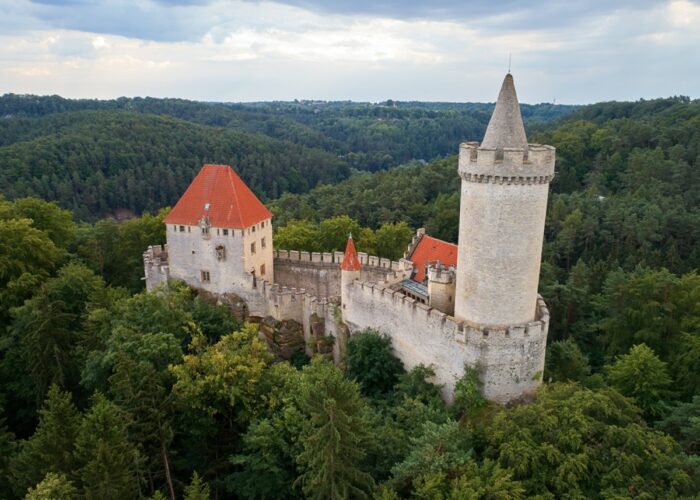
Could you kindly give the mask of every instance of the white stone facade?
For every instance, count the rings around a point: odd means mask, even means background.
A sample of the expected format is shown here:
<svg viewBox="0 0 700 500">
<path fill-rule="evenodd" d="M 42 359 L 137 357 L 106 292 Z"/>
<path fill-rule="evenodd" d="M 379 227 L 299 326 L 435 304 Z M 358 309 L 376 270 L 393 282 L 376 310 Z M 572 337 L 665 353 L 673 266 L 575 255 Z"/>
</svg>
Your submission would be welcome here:
<svg viewBox="0 0 700 500">
<path fill-rule="evenodd" d="M 271 219 L 243 229 L 209 227 L 206 233 L 200 226 L 173 224 L 166 224 L 167 252 L 170 277 L 181 280 L 195 287 L 214 293 L 225 293 L 244 286 L 255 273 L 256 279 L 274 281 Z"/>
</svg>

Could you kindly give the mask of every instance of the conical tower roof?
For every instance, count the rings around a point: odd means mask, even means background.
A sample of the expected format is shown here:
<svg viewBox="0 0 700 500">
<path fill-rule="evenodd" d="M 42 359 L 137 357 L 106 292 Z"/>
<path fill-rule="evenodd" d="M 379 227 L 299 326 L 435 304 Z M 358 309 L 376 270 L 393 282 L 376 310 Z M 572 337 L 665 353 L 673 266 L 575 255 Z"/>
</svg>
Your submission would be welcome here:
<svg viewBox="0 0 700 500">
<path fill-rule="evenodd" d="M 503 150 L 503 148 L 516 148 L 527 149 L 527 139 L 524 128 L 521 114 L 513 79 L 512 75 L 509 72 L 505 77 L 497 100 L 495 108 L 487 128 L 481 147 L 489 149 Z"/>
<path fill-rule="evenodd" d="M 350 271 L 358 271 L 362 268 L 353 242 L 352 235 L 349 235 L 344 256 L 343 260 L 340 266 L 341 270 Z"/>
</svg>

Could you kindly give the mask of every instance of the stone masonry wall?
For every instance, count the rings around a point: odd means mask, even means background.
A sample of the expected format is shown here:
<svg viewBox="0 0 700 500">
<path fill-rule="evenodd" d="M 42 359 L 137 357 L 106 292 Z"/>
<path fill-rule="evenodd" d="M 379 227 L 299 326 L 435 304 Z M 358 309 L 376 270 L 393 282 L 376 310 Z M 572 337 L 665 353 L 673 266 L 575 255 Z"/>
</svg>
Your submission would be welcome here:
<svg viewBox="0 0 700 500">
<path fill-rule="evenodd" d="M 312 295 L 320 298 L 327 297 L 339 297 L 341 276 L 339 267 L 342 262 L 344 253 L 340 252 L 330 253 L 279 250 L 274 252 L 274 270 L 275 282 L 282 286 L 302 288 Z M 365 281 L 385 281 L 404 277 L 404 270 L 411 266 L 411 262 L 405 261 L 399 262 L 368 255 L 361 252 L 357 254 L 363 267 L 361 273 L 361 279 Z"/>
<path fill-rule="evenodd" d="M 502 329 L 491 329 L 468 324 L 429 307 L 379 284 L 353 281 L 346 292 L 348 299 L 342 306 L 343 317 L 351 331 L 374 328 L 390 336 L 396 354 L 408 370 L 419 364 L 431 365 L 436 373 L 435 382 L 443 385 L 443 396 L 449 401 L 453 396 L 455 382 L 462 376 L 465 363 L 479 370 L 485 398 L 501 403 L 506 403 L 534 392 L 541 382 L 544 363 L 549 314 L 541 298 L 537 300 L 538 320 Z"/>
</svg>

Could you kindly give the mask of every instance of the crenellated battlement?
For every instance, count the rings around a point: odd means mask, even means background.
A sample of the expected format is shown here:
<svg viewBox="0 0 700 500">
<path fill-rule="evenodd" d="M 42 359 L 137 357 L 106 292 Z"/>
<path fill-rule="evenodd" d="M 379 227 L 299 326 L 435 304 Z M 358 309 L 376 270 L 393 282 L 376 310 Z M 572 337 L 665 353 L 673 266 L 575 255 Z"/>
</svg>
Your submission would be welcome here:
<svg viewBox="0 0 700 500">
<path fill-rule="evenodd" d="M 432 325 L 439 324 L 443 327 L 442 331 L 449 332 L 452 339 L 461 343 L 480 342 L 489 338 L 495 341 L 505 338 L 514 339 L 527 337 L 536 334 L 540 334 L 547 331 L 550 313 L 542 297 L 537 295 L 536 313 L 535 320 L 520 324 L 503 326 L 493 325 L 480 325 L 458 319 L 407 296 L 380 283 L 374 283 L 355 280 L 352 285 L 367 300 L 374 302 L 381 303 L 382 307 L 393 309 L 403 315 L 410 315 L 412 321 L 416 324 Z"/>
<path fill-rule="evenodd" d="M 340 266 L 344 256 L 343 252 L 314 252 L 291 250 L 275 250 L 273 254 L 275 259 L 297 263 Z M 365 266 L 384 269 L 389 271 L 402 272 L 412 269 L 414 265 L 409 260 L 403 259 L 396 261 L 369 255 L 363 252 L 358 252 L 357 254 L 361 264 Z"/>
<path fill-rule="evenodd" d="M 478 142 L 465 142 L 460 145 L 459 164 L 458 170 L 462 179 L 468 182 L 503 184 L 511 185 L 538 184 L 547 184 L 554 178 L 555 148 L 547 145 L 529 144 L 527 149 L 515 148 L 504 148 L 500 150 L 480 147 Z"/>
<path fill-rule="evenodd" d="M 427 274 L 429 282 L 432 282 L 446 284 L 454 283 L 456 276 L 456 270 L 455 266 L 446 266 L 438 261 L 428 263 Z"/>
</svg>

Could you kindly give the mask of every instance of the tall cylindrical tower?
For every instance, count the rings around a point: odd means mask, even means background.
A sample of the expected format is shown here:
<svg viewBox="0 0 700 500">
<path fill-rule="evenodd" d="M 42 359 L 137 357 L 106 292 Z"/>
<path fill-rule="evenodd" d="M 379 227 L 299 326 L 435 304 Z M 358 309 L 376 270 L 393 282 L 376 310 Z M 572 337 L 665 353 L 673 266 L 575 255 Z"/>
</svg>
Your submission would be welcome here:
<svg viewBox="0 0 700 500">
<path fill-rule="evenodd" d="M 455 308 L 455 318 L 482 325 L 511 325 L 529 322 L 535 318 L 538 284 L 549 183 L 554 175 L 555 151 L 554 147 L 527 143 L 512 75 L 508 73 L 505 78 L 492 116 L 482 143 L 464 143 L 460 145 L 459 172 L 461 179 L 461 198 Z"/>
</svg>

